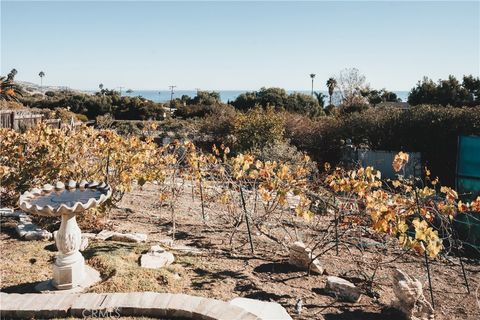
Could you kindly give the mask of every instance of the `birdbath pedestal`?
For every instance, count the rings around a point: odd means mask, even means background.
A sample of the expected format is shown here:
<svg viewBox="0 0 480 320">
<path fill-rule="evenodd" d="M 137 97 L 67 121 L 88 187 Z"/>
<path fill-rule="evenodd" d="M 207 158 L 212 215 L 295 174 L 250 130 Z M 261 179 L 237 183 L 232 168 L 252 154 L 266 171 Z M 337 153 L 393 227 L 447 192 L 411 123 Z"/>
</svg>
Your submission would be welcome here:
<svg viewBox="0 0 480 320">
<path fill-rule="evenodd" d="M 61 224 L 55 238 L 55 242 L 59 252 L 53 265 L 53 279 L 42 282 L 35 287 L 38 292 L 78 292 L 92 285 L 100 280 L 99 272 L 85 264 L 84 259 L 79 250 L 81 243 L 81 231 L 76 222 L 76 216 L 91 208 L 97 207 L 111 196 L 111 187 L 105 183 L 89 182 L 83 181 L 79 183 L 71 180 L 67 183 L 58 182 L 53 186 L 48 184 L 43 186 L 42 189 L 35 188 L 21 195 L 19 203 L 21 209 L 32 214 L 43 216 L 51 216 L 61 217 Z"/>
</svg>

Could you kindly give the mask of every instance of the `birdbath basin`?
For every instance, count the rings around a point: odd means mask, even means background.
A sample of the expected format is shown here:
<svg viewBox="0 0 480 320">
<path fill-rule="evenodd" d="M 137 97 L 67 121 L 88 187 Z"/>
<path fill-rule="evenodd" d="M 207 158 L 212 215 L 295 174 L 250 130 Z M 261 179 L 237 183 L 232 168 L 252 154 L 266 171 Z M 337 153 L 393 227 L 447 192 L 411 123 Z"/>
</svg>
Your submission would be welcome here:
<svg viewBox="0 0 480 320">
<path fill-rule="evenodd" d="M 85 265 L 84 259 L 79 250 L 81 243 L 81 231 L 76 222 L 76 215 L 82 213 L 88 209 L 96 207 L 107 200 L 112 195 L 111 187 L 104 183 L 82 181 L 78 183 L 72 180 L 66 183 L 58 182 L 54 185 L 47 184 L 41 188 L 35 188 L 21 195 L 19 201 L 20 209 L 35 215 L 51 217 L 61 217 L 61 224 L 55 238 L 56 245 L 59 252 L 53 266 L 53 279 L 39 284 L 36 288 L 40 291 L 65 290 L 80 291 L 100 280 L 99 272 L 90 267 Z"/>
</svg>

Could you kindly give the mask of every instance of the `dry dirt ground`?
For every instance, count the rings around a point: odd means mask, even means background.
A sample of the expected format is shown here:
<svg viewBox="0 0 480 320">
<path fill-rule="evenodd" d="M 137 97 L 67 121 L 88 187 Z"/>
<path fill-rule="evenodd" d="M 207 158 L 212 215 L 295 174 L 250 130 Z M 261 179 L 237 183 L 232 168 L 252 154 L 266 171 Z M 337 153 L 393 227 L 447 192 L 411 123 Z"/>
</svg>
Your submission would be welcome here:
<svg viewBox="0 0 480 320">
<path fill-rule="evenodd" d="M 136 244 L 107 241 L 91 241 L 89 247 L 83 254 L 89 264 L 101 272 L 103 282 L 89 289 L 93 292 L 151 291 L 182 293 L 227 300 L 238 296 L 277 302 L 284 306 L 294 319 L 325 319 L 329 320 L 352 319 L 400 319 L 398 314 L 390 308 L 394 295 L 392 289 L 392 275 L 396 267 L 402 269 L 423 282 L 425 296 L 430 300 L 426 271 L 423 257 L 405 251 L 391 243 L 369 246 L 362 250 L 351 244 L 340 244 L 338 256 L 334 250 L 328 251 L 319 258 L 327 271 L 324 275 L 308 275 L 304 272 L 288 265 L 288 252 L 287 247 L 256 231 L 252 234 L 256 253 L 251 254 L 245 224 L 241 225 L 230 246 L 229 238 L 233 229 L 221 205 L 211 204 L 205 209 L 208 216 L 207 224 L 202 221 L 199 198 L 196 194 L 193 199 L 187 188 L 176 204 L 176 245 L 184 245 L 197 248 L 199 252 L 189 252 L 171 249 L 176 258 L 176 262 L 166 269 L 158 270 L 143 269 L 138 266 L 140 254 L 146 252 L 151 244 L 160 244 L 167 248 L 172 229 L 170 208 L 159 204 L 157 186 L 149 184 L 128 193 L 111 213 L 107 227 L 116 231 L 148 233 L 148 243 Z M 50 266 L 55 256 L 54 242 L 30 241 L 19 241 L 13 231 L 14 221 L 3 218 L 0 236 L 1 250 L 1 290 L 7 292 L 31 292 L 35 284 L 49 278 L 51 274 Z M 431 262 L 432 285 L 437 319 L 480 319 L 480 264 L 472 259 L 464 262 L 471 293 L 467 292 L 458 258 L 450 257 L 441 257 Z M 353 282 L 364 290 L 360 303 L 347 303 L 338 301 L 324 290 L 327 275 L 341 276 Z M 294 237 L 291 232 L 276 231 L 277 238 Z M 300 298 L 304 302 L 300 315 L 296 311 L 295 305 Z M 365 280 L 376 272 L 372 286 Z M 303 234 L 299 231 L 296 236 Z"/>
</svg>

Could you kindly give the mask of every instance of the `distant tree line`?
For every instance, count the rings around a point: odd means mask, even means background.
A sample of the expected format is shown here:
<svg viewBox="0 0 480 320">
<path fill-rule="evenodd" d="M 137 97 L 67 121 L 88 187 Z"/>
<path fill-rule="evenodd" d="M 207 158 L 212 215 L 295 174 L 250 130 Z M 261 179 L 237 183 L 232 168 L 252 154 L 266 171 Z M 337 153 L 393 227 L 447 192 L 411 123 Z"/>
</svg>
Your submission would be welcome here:
<svg viewBox="0 0 480 320">
<path fill-rule="evenodd" d="M 480 78 L 476 78 L 471 75 L 463 77 L 463 81 L 461 82 L 451 75 L 450 75 L 448 79 L 436 82 L 426 77 L 415 86 L 410 92 L 408 99 L 408 103 L 411 105 L 430 104 L 437 105 L 458 107 L 465 106 L 476 106 L 480 105 Z"/>
<path fill-rule="evenodd" d="M 52 109 L 61 108 L 65 108 L 75 113 L 86 115 L 90 119 L 94 119 L 98 116 L 108 114 L 112 115 L 115 119 L 124 120 L 160 120 L 164 118 L 165 109 L 163 104 L 154 102 L 140 97 L 135 97 L 121 96 L 118 91 L 106 89 L 102 89 L 93 95 L 69 90 L 59 91 L 49 91 L 45 92 L 45 96 L 39 95 L 24 96 L 20 101 L 25 105 L 34 108 L 47 108 Z"/>
<path fill-rule="evenodd" d="M 324 103 L 323 96 L 317 94 L 317 98 L 306 94 L 296 92 L 288 94 L 285 89 L 279 88 L 267 88 L 263 87 L 258 91 L 247 92 L 239 95 L 231 104 L 237 109 L 243 111 L 250 109 L 258 105 L 264 107 L 270 106 L 287 111 L 299 113 L 312 117 L 316 117 L 325 115 L 323 107 Z"/>
</svg>

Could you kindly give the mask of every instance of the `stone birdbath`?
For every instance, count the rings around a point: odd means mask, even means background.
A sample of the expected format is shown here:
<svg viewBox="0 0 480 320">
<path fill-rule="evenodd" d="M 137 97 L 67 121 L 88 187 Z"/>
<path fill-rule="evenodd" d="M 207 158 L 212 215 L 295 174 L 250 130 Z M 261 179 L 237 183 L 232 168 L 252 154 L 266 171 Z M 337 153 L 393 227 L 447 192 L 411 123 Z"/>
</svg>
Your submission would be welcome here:
<svg viewBox="0 0 480 320">
<path fill-rule="evenodd" d="M 99 272 L 85 264 L 83 256 L 79 251 L 81 243 L 81 231 L 76 222 L 76 215 L 81 214 L 88 209 L 96 207 L 107 200 L 112 194 L 111 188 L 108 184 L 102 183 L 82 181 L 78 183 L 70 179 L 66 184 L 58 182 L 54 185 L 46 184 L 40 189 L 36 187 L 20 196 L 19 203 L 20 209 L 35 215 L 50 217 L 61 217 L 61 224 L 55 239 L 56 245 L 59 252 L 53 265 L 53 279 L 41 283 L 36 286 L 37 291 L 45 292 L 66 290 L 77 292 L 92 285 L 100 280 Z"/>
</svg>

